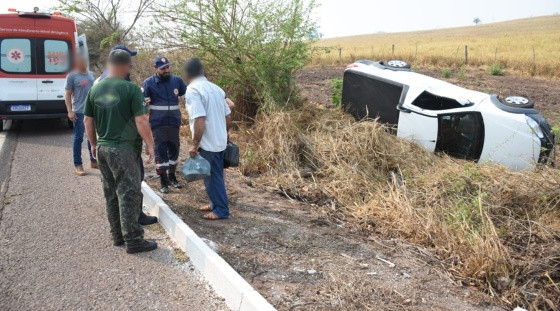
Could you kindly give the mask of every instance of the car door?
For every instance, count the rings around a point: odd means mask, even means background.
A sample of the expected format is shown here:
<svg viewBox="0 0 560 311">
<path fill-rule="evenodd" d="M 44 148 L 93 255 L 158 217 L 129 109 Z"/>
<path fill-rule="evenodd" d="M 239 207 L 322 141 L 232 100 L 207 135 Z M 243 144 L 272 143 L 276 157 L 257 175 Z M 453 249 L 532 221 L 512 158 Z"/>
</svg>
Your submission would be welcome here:
<svg viewBox="0 0 560 311">
<path fill-rule="evenodd" d="M 30 111 L 32 106 L 37 101 L 36 76 L 36 65 L 35 42 L 34 38 L 19 37 L 17 38 L 0 38 L 0 113 L 4 113 L 9 114 L 13 112 L 26 111 Z"/>
<path fill-rule="evenodd" d="M 65 85 L 66 79 L 66 74 L 71 70 L 71 60 L 70 55 L 71 49 L 71 45 L 70 41 L 57 39 L 37 39 L 38 63 L 38 74 L 43 77 L 37 80 L 38 105 L 45 101 L 57 101 L 64 100 Z"/>
<path fill-rule="evenodd" d="M 397 135 L 399 137 L 411 141 L 424 147 L 431 152 L 435 152 L 438 135 L 438 120 L 437 116 L 433 116 L 419 112 L 414 109 L 400 108 Z"/>
<path fill-rule="evenodd" d="M 87 39 L 85 34 L 84 34 L 77 36 L 78 52 L 88 60 L 88 71 L 89 69 L 89 52 L 87 43 Z"/>
</svg>

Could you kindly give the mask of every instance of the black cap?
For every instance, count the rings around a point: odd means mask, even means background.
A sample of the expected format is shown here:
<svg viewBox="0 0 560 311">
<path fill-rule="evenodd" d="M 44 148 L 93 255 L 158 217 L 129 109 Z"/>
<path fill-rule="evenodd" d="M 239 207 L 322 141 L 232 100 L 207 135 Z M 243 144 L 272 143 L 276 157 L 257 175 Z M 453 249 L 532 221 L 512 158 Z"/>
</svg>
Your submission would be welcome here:
<svg viewBox="0 0 560 311">
<path fill-rule="evenodd" d="M 170 63 L 168 58 L 161 56 L 159 56 L 154 59 L 154 66 L 157 68 L 162 69 L 169 66 L 172 63 Z"/>
<path fill-rule="evenodd" d="M 122 50 L 128 52 L 131 56 L 135 56 L 137 55 L 137 51 L 128 49 L 125 45 L 117 45 L 112 48 L 112 50 Z"/>
<path fill-rule="evenodd" d="M 131 64 L 131 55 L 127 52 L 123 50 L 117 49 L 118 50 L 113 50 L 110 52 L 108 62 L 111 64 L 122 65 Z"/>
<path fill-rule="evenodd" d="M 184 69 L 185 72 L 187 76 L 192 78 L 196 77 L 201 76 L 203 75 L 204 71 L 203 65 L 200 59 L 196 58 L 190 58 L 186 63 Z"/>
</svg>

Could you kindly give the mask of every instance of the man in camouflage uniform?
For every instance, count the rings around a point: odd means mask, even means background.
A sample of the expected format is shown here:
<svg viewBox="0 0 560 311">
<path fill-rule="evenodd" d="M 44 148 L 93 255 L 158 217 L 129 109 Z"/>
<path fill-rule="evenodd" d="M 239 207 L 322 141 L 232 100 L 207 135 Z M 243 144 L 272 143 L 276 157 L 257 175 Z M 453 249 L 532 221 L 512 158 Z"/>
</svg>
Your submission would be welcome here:
<svg viewBox="0 0 560 311">
<path fill-rule="evenodd" d="M 125 80 L 129 73 L 131 66 L 131 56 L 127 51 L 115 50 L 109 54 L 109 72 L 108 77 L 94 85 L 87 96 L 84 110 L 86 131 L 92 147 L 92 154 L 97 158 L 102 177 L 107 213 L 114 245 L 119 246 L 126 243 L 127 253 L 135 253 L 154 250 L 157 246 L 156 242 L 143 240 L 143 230 L 138 220 L 142 207 L 142 199 L 139 158 L 142 148 L 142 139 L 146 144 L 146 151 L 149 157 L 148 161 L 152 162 L 154 158 L 154 143 L 147 115 L 147 109 L 142 92 L 138 86 Z"/>
</svg>

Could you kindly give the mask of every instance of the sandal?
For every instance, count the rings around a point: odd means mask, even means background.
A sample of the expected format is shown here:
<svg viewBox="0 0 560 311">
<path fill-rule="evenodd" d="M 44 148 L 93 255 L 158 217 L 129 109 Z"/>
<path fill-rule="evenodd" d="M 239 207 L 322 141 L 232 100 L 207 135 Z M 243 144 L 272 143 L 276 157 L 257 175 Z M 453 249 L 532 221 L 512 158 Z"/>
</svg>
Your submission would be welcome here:
<svg viewBox="0 0 560 311">
<path fill-rule="evenodd" d="M 208 212 L 212 212 L 212 210 L 209 204 L 207 205 L 205 205 L 200 208 L 199 207 L 199 211 Z"/>
<path fill-rule="evenodd" d="M 219 220 L 220 218 L 216 215 L 213 213 L 209 213 L 203 216 L 203 218 L 207 220 Z"/>
</svg>

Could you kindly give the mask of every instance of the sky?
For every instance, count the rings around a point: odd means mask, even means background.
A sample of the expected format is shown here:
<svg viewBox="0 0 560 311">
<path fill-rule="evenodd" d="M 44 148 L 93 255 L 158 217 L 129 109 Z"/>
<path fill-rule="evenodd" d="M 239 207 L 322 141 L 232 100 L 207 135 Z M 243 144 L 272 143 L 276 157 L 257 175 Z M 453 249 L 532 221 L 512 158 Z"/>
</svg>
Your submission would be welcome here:
<svg viewBox="0 0 560 311">
<path fill-rule="evenodd" d="M 419 0 L 316 0 L 320 5 L 315 14 L 320 26 L 320 32 L 327 38 L 332 37 L 383 32 L 396 32 L 435 29 L 471 25 L 474 18 L 478 17 L 485 23 L 560 13 L 560 0 Z M 12 7 L 20 10 L 31 11 L 35 5 L 43 10 L 56 5 L 57 0 L 0 0 L 0 12 L 5 12 Z"/>
</svg>

